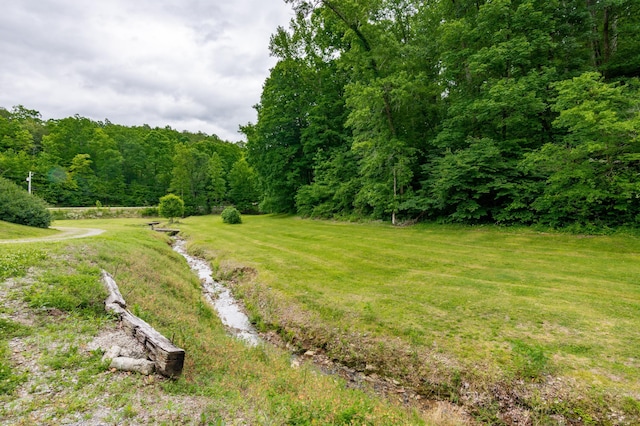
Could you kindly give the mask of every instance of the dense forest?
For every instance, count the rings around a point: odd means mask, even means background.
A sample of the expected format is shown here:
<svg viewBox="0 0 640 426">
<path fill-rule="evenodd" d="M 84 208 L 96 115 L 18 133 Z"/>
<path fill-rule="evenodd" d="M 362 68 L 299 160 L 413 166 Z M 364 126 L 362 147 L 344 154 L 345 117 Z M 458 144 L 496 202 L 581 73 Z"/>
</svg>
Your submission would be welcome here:
<svg viewBox="0 0 640 426">
<path fill-rule="evenodd" d="M 279 60 L 264 85 L 256 123 L 245 126 L 249 163 L 259 175 L 263 196 L 261 209 L 270 212 L 292 212 L 315 217 L 370 217 L 396 221 L 431 220 L 472 223 L 536 223 L 557 227 L 593 228 L 640 225 L 640 1 L 629 0 L 286 0 L 296 12 L 288 28 L 279 28 L 270 41 L 270 51 Z"/>
<path fill-rule="evenodd" d="M 128 127 L 107 122 L 98 122 L 79 116 L 43 121 L 39 112 L 17 105 L 10 110 L 0 108 L 0 177 L 13 181 L 26 189 L 26 177 L 32 172 L 32 192 L 54 206 L 156 206 L 160 197 L 171 191 L 184 199 L 187 214 L 201 214 L 210 212 L 213 207 L 233 202 L 245 211 L 252 210 L 259 197 L 256 176 L 244 158 L 242 146 L 200 133 L 179 132 L 170 128 L 152 128 L 148 126 Z"/>
<path fill-rule="evenodd" d="M 218 137 L 177 131 L 170 128 L 128 127 L 77 116 L 43 122 L 39 113 L 21 106 L 0 110 L 0 176 L 24 186 L 29 171 L 33 171 L 33 190 L 50 204 L 60 206 L 111 205 L 154 205 L 169 191 L 184 198 L 188 214 L 208 213 L 215 206 L 232 202 L 245 212 L 258 205 L 262 212 L 286 212 L 315 217 L 370 218 L 399 222 L 425 220 L 472 223 L 536 224 L 581 229 L 640 225 L 640 1 L 628 0 L 285 0 L 296 13 L 288 28 L 278 28 L 270 40 L 270 52 L 279 60 L 264 84 L 255 122 L 240 127 L 247 138 L 246 146 L 222 141 Z"/>
</svg>

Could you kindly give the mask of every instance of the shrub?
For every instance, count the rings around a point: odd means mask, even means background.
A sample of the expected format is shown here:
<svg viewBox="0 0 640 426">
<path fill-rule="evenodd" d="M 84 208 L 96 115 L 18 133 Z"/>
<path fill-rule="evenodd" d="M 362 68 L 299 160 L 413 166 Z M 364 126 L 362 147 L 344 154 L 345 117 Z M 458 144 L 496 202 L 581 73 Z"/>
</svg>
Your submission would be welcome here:
<svg viewBox="0 0 640 426">
<path fill-rule="evenodd" d="M 140 210 L 140 215 L 143 217 L 157 217 L 159 214 L 158 207 L 147 207 Z"/>
<path fill-rule="evenodd" d="M 241 215 L 240 214 L 238 210 L 234 207 L 227 207 L 221 214 L 224 223 L 233 224 L 238 224 L 242 223 Z"/>
<path fill-rule="evenodd" d="M 47 228 L 51 222 L 51 216 L 48 210 L 45 201 L 36 196 L 32 195 L 14 183 L 1 177 L 0 180 L 0 220 L 18 224 L 43 228 Z"/>
<path fill-rule="evenodd" d="M 168 194 L 160 198 L 160 202 L 158 207 L 158 211 L 161 216 L 167 218 L 172 222 L 175 217 L 182 217 L 185 209 L 184 202 L 182 199 L 174 194 Z"/>
</svg>

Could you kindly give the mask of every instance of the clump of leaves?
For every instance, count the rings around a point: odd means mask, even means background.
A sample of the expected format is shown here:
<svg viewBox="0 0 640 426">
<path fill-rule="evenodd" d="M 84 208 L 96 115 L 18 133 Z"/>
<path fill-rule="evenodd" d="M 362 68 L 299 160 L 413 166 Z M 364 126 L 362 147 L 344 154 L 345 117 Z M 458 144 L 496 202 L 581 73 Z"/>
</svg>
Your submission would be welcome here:
<svg viewBox="0 0 640 426">
<path fill-rule="evenodd" d="M 238 224 L 242 223 L 242 221 L 240 213 L 235 207 L 227 207 L 221 214 L 224 223 L 233 224 Z"/>
</svg>

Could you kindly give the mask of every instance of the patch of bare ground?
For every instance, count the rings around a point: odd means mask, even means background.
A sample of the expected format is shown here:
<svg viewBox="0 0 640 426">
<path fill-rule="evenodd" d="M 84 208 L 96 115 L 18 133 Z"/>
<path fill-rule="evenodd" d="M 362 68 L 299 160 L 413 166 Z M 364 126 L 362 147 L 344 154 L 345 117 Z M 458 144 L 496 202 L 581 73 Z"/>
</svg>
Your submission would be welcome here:
<svg viewBox="0 0 640 426">
<path fill-rule="evenodd" d="M 32 281 L 28 279 L 0 281 L 0 317 L 27 326 L 32 331 L 25 336 L 14 338 L 8 341 L 9 360 L 13 373 L 25 379 L 11 395 L 0 395 L 0 425 L 106 425 L 203 424 L 211 410 L 212 401 L 204 397 L 171 395 L 164 391 L 163 386 L 167 380 L 159 375 L 145 376 L 101 368 L 96 372 L 87 373 L 84 365 L 54 368 L 46 361 L 56 354 L 63 353 L 73 347 L 77 348 L 77 356 L 87 359 L 96 353 L 100 354 L 115 345 L 120 346 L 123 354 L 135 357 L 144 353 L 144 348 L 115 324 L 109 323 L 95 336 L 76 331 L 55 335 L 65 329 L 65 322 L 77 321 L 71 316 L 57 309 L 43 310 L 30 309 L 18 295 Z M 51 331 L 51 326 L 56 324 L 55 331 Z"/>
</svg>

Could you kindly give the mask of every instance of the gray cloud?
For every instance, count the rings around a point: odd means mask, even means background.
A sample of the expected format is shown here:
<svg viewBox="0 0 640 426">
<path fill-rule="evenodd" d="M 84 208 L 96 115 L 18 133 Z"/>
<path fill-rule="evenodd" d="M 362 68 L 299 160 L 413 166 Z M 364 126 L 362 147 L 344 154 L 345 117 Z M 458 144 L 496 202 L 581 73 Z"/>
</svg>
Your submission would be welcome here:
<svg viewBox="0 0 640 426">
<path fill-rule="evenodd" d="M 97 0 L 90 2 L 79 0 L 6 0 L 0 16 L 0 106 L 7 108 L 19 104 L 40 111 L 45 118 L 61 118 L 77 114 L 98 120 L 107 118 L 113 122 L 128 125 L 171 126 L 176 129 L 212 133 L 229 140 L 239 140 L 238 125 L 255 120 L 254 104 L 258 102 L 262 84 L 274 62 L 268 51 L 269 38 L 278 25 L 285 25 L 292 14 L 283 0 L 248 0 L 233 2 L 218 0 Z"/>
</svg>

